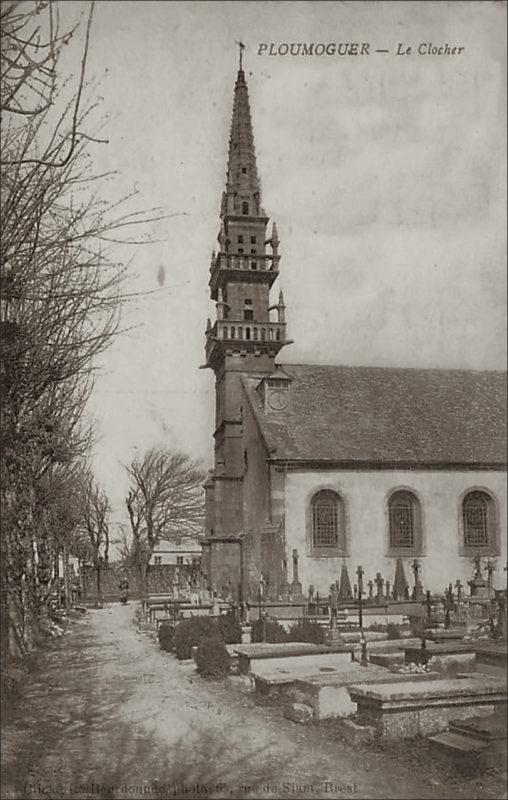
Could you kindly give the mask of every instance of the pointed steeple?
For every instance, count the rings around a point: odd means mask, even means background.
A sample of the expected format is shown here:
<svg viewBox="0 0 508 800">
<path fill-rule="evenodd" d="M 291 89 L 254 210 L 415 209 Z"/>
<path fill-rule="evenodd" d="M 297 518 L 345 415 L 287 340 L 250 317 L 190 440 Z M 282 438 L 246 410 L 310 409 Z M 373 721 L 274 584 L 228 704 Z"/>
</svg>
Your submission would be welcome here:
<svg viewBox="0 0 508 800">
<path fill-rule="evenodd" d="M 235 85 L 232 120 L 230 134 L 226 189 L 226 208 L 228 214 L 260 216 L 265 214 L 260 207 L 260 187 L 257 168 L 254 141 L 247 85 L 243 68 L 239 68 Z"/>
<path fill-rule="evenodd" d="M 218 373 L 238 365 L 238 353 L 242 358 L 242 372 L 271 372 L 279 350 L 290 342 L 286 335 L 285 306 L 282 294 L 277 305 L 270 304 L 270 289 L 278 278 L 280 257 L 278 250 L 279 238 L 274 224 L 270 239 L 267 231 L 269 220 L 260 204 L 260 193 L 248 92 L 241 60 L 243 47 L 240 42 L 240 62 L 235 84 L 228 160 L 226 190 L 222 196 L 218 253 L 212 254 L 209 283 L 211 300 L 216 301 L 216 319 L 206 333 L 206 364 Z M 218 420 L 223 418 L 225 406 L 218 404 Z M 271 318 L 271 312 L 277 310 L 277 319 Z"/>
</svg>

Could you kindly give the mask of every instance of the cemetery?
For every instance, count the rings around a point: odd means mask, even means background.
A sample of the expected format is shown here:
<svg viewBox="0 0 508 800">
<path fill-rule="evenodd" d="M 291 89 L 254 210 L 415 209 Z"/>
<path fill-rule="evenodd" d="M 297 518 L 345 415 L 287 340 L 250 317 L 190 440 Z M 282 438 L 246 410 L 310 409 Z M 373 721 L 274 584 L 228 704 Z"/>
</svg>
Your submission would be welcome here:
<svg viewBox="0 0 508 800">
<path fill-rule="evenodd" d="M 506 591 L 493 590 L 491 563 L 478 557 L 473 560 L 472 576 L 465 590 L 460 581 L 449 584 L 440 595 L 426 591 L 420 580 L 418 561 L 412 563 L 413 587 L 407 584 L 402 559 L 397 560 L 393 585 L 379 573 L 365 583 L 361 565 L 356 572 L 357 581 L 352 588 L 346 566 L 327 597 L 319 597 L 310 586 L 305 596 L 296 574 L 287 596 L 268 600 L 261 580 L 257 598 L 235 604 L 231 591 L 219 597 L 207 589 L 204 574 L 192 586 L 187 578 L 168 593 L 151 594 L 141 602 L 146 624 L 158 633 L 160 646 L 181 658 L 193 657 L 201 676 L 219 678 L 236 673 L 258 702 L 278 705 L 284 717 L 296 723 L 318 724 L 334 718 L 347 736 L 359 741 L 403 741 L 425 736 L 435 750 L 455 764 L 461 752 L 475 752 L 479 768 L 504 763 L 502 743 L 506 744 Z M 177 644 L 185 632 L 185 646 Z"/>
</svg>

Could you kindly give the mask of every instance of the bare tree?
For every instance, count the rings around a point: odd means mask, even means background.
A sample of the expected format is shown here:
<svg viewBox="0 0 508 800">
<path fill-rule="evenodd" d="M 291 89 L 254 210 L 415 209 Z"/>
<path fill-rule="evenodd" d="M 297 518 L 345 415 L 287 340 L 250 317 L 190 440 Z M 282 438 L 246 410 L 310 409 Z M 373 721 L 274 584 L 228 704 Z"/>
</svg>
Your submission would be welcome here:
<svg viewBox="0 0 508 800">
<path fill-rule="evenodd" d="M 5 0 L 0 7 L 1 204 L 0 223 L 2 233 L 0 266 L 2 355 L 1 368 L 1 491 L 4 510 L 1 543 L 2 631 L 17 655 L 29 646 L 31 626 L 46 606 L 60 552 L 67 552 L 67 538 L 74 536 L 71 518 L 64 522 L 58 487 L 73 482 L 73 471 L 87 455 L 91 433 L 82 423 L 84 409 L 93 385 L 97 357 L 107 348 L 118 331 L 121 305 L 125 297 L 123 265 L 114 258 L 113 244 L 129 241 L 128 228 L 157 218 L 153 212 L 124 212 L 126 197 L 110 204 L 103 197 L 103 182 L 113 176 L 95 174 L 89 147 L 106 142 L 92 126 L 98 103 L 85 95 L 95 90 L 87 83 L 86 71 L 95 3 L 91 3 L 85 24 L 79 73 L 75 85 L 61 70 L 61 52 L 72 40 L 76 29 L 62 30 L 57 2 Z M 101 522 L 100 541 L 91 545 L 98 553 L 107 549 L 107 522 Z"/>
<path fill-rule="evenodd" d="M 203 534 L 204 514 L 204 499 L 203 484 L 205 476 L 200 463 L 181 453 L 173 453 L 164 449 L 152 448 L 141 458 L 136 457 L 126 469 L 131 481 L 131 487 L 126 498 L 126 504 L 129 516 L 141 589 L 146 595 L 148 564 L 154 548 L 160 539 L 177 542 L 187 537 L 198 538 Z"/>
<path fill-rule="evenodd" d="M 79 530 L 88 543 L 92 563 L 96 573 L 96 579 L 97 607 L 102 607 L 103 601 L 101 579 L 103 569 L 108 566 L 109 554 L 109 528 L 108 517 L 111 510 L 108 497 L 102 489 L 96 485 L 92 473 L 87 471 L 82 482 L 79 501 Z"/>
</svg>

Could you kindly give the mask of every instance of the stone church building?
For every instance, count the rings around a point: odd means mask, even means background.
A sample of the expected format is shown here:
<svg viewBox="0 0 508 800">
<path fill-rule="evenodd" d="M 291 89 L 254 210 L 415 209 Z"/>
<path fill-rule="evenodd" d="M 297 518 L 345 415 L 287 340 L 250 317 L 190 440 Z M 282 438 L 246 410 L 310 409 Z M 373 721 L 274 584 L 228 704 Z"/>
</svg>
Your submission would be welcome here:
<svg viewBox="0 0 508 800">
<path fill-rule="evenodd" d="M 358 564 L 362 564 L 366 580 L 380 573 L 393 584 L 396 560 L 401 558 L 409 583 L 415 558 L 424 588 L 439 592 L 459 578 L 464 586 L 473 573 L 472 560 L 478 555 L 489 561 L 495 585 L 504 588 L 506 577 L 506 376 L 503 372 L 284 364 L 278 354 L 288 342 L 283 291 L 272 292 L 280 271 L 279 237 L 262 207 L 247 86 L 241 63 L 235 84 L 226 187 L 222 198 L 218 252 L 212 253 L 209 288 L 217 309 L 215 322 L 208 321 L 206 333 L 206 364 L 216 375 L 215 464 L 206 484 L 206 537 L 203 547 L 203 567 L 212 588 L 220 595 L 232 594 L 239 599 L 257 598 L 261 583 L 264 595 L 272 600 L 287 599 L 296 563 L 304 595 L 311 586 L 325 596 L 346 564 L 352 584 Z"/>
</svg>

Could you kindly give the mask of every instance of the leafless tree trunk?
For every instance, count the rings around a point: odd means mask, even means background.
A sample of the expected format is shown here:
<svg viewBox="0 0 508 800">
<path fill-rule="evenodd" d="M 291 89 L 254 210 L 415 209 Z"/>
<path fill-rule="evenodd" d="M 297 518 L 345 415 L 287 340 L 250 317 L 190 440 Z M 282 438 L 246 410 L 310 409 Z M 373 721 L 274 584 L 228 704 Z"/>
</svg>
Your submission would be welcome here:
<svg viewBox="0 0 508 800">
<path fill-rule="evenodd" d="M 205 475 L 199 462 L 191 460 L 186 454 L 174 453 L 161 449 L 151 448 L 142 459 L 136 457 L 126 469 L 131 481 L 131 488 L 126 499 L 126 504 L 130 520 L 142 590 L 145 596 L 148 590 L 147 579 L 149 562 L 155 545 L 159 539 L 166 539 L 170 541 L 180 541 L 186 538 L 198 538 L 203 534 L 204 516 L 204 499 L 203 486 Z"/>
<path fill-rule="evenodd" d="M 97 607 L 102 607 L 103 603 L 101 576 L 103 568 L 108 563 L 109 545 L 109 530 L 108 517 L 110 510 L 109 500 L 104 492 L 95 484 L 92 473 L 88 471 L 84 476 L 80 492 L 79 511 L 80 516 L 79 525 L 82 535 L 86 538 L 93 565 L 96 573 Z"/>
<path fill-rule="evenodd" d="M 83 412 L 93 384 L 95 359 L 109 346 L 118 329 L 123 292 L 124 269 L 113 257 L 110 245 L 133 226 L 155 219 L 154 213 L 124 212 L 124 200 L 105 205 L 98 182 L 111 175 L 96 176 L 90 168 L 89 147 L 106 142 L 89 129 L 97 103 L 86 100 L 86 71 L 94 8 L 92 2 L 85 28 L 80 70 L 71 99 L 57 87 L 68 82 L 60 67 L 61 50 L 70 43 L 73 31 L 62 31 L 57 2 L 11 2 L 0 6 L 1 188 L 0 226 L 2 231 L 0 268 L 2 355 L 0 375 L 3 401 L 1 411 L 1 496 L 3 509 L 1 577 L 4 606 L 2 631 L 17 656 L 30 646 L 32 631 L 48 606 L 54 574 L 56 553 L 73 534 L 73 520 L 63 514 L 60 499 L 45 490 L 73 477 L 76 466 L 82 464 L 89 447 L 91 432 L 82 424 Z M 107 556 L 107 541 L 100 544 Z"/>
</svg>

